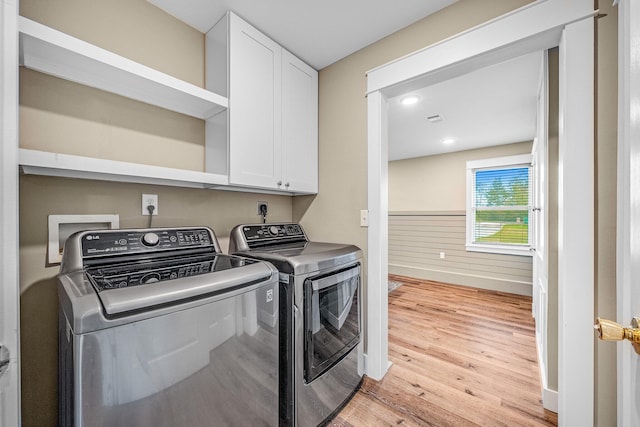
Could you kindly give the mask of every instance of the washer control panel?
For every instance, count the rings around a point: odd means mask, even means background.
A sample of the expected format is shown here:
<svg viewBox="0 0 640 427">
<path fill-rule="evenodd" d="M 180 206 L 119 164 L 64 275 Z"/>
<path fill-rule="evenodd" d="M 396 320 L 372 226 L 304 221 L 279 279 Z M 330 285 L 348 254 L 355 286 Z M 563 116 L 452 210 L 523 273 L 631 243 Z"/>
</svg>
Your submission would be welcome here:
<svg viewBox="0 0 640 427">
<path fill-rule="evenodd" d="M 307 241 L 306 236 L 302 228 L 299 224 L 261 224 L 257 225 L 247 225 L 242 227 L 242 232 L 245 240 L 249 246 L 269 242 L 278 242 L 282 243 L 292 241 Z"/>
<path fill-rule="evenodd" d="M 86 233 L 82 238 L 82 245 L 83 257 L 102 256 L 133 253 L 150 252 L 165 250 L 207 247 L 213 245 L 213 239 L 208 228 L 196 229 L 173 229 L 133 230 L 98 230 Z"/>
<path fill-rule="evenodd" d="M 129 262 L 123 263 L 110 263 L 87 268 L 86 273 L 98 291 L 136 286 L 201 275 L 226 270 L 251 264 L 257 262 L 253 260 L 219 254 L 204 253 L 204 254 L 150 258 L 133 263 Z"/>
</svg>

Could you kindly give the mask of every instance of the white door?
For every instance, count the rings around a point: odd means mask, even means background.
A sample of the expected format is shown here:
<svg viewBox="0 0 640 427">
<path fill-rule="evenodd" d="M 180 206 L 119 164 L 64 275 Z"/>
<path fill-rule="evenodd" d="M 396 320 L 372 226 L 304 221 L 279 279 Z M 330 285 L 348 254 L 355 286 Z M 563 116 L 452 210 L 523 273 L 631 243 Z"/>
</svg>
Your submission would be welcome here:
<svg viewBox="0 0 640 427">
<path fill-rule="evenodd" d="M 19 293 L 18 272 L 18 194 L 17 181 L 18 177 L 17 162 L 17 107 L 18 103 L 17 90 L 18 73 L 17 54 L 17 19 L 18 13 L 17 0 L 3 0 L 0 4 L 0 119 L 0 273 L 0 348 L 0 394 L 0 426 L 5 427 L 20 425 L 19 380 L 18 316 L 18 297 Z"/>
<path fill-rule="evenodd" d="M 536 136 L 532 149 L 532 170 L 533 174 L 532 187 L 532 202 L 533 208 L 531 213 L 530 224 L 533 228 L 533 240 L 532 244 L 533 256 L 533 315 L 536 321 L 536 336 L 539 359 L 539 367 L 541 375 L 543 389 L 547 388 L 548 373 L 547 368 L 547 317 L 548 295 L 548 211 L 547 207 L 548 195 L 548 168 L 547 131 L 548 103 L 547 99 L 548 75 L 548 64 L 546 52 L 544 52 L 540 75 L 537 105 L 537 125 Z M 543 394 L 543 404 L 547 409 L 558 410 L 552 402 L 545 402 Z"/>
<path fill-rule="evenodd" d="M 618 167 L 617 296 L 617 321 L 628 327 L 632 317 L 640 317 L 640 138 L 640 115 L 637 110 L 640 103 L 640 4 L 637 0 L 621 0 L 618 8 L 619 42 L 619 98 Z M 636 354 L 628 342 L 618 343 L 618 426 L 625 427 L 640 426 L 640 355 Z"/>
</svg>

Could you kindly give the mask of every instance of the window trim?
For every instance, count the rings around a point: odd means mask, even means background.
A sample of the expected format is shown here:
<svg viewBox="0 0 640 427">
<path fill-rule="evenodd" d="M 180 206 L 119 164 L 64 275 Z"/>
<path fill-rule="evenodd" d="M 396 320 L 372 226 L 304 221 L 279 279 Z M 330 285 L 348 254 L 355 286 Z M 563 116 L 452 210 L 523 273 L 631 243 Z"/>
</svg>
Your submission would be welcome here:
<svg viewBox="0 0 640 427">
<path fill-rule="evenodd" d="M 533 224 L 529 221 L 528 223 L 529 245 L 502 244 L 485 244 L 473 242 L 473 222 L 474 218 L 472 205 L 474 189 L 473 188 L 473 177 L 474 171 L 479 169 L 500 168 L 506 168 L 522 166 L 532 167 L 532 154 L 523 154 L 521 155 L 506 156 L 486 159 L 467 161 L 466 172 L 466 242 L 465 246 L 467 251 L 524 256 L 533 256 L 533 252 L 531 244 L 533 236 Z M 530 198 L 529 203 L 529 212 L 531 215 L 532 207 L 532 201 Z"/>
</svg>

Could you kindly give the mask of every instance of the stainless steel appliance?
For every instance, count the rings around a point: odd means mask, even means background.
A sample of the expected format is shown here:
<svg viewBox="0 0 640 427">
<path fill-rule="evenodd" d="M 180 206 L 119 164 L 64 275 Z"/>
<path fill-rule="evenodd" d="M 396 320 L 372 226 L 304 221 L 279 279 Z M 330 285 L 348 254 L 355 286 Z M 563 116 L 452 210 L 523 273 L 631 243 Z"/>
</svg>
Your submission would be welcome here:
<svg viewBox="0 0 640 427">
<path fill-rule="evenodd" d="M 187 227 L 171 229 L 111 230 L 79 232 L 66 241 L 58 282 L 60 304 L 59 341 L 59 426 L 240 426 L 277 425 L 280 421 L 278 415 L 278 272 L 272 265 L 260 261 L 222 254 L 216 238 L 210 228 Z"/>
<path fill-rule="evenodd" d="M 230 235 L 230 253 L 271 262 L 280 272 L 280 338 L 281 358 L 280 363 L 281 417 L 288 425 L 315 426 L 330 420 L 358 389 L 362 379 L 362 354 L 360 342 L 361 324 L 360 301 L 361 289 L 361 250 L 355 246 L 309 241 L 300 224 L 250 224 L 235 226 Z"/>
</svg>

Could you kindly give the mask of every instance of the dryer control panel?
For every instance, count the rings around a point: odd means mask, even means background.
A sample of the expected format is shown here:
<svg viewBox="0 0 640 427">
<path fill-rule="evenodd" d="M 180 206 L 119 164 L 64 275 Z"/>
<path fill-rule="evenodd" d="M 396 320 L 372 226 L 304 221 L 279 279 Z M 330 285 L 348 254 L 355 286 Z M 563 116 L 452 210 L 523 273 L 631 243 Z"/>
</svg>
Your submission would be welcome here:
<svg viewBox="0 0 640 427">
<path fill-rule="evenodd" d="M 267 244 L 279 244 L 293 242 L 307 242 L 308 240 L 302 228 L 299 224 L 257 224 L 255 225 L 246 225 L 242 227 L 242 236 L 249 247 L 263 246 Z"/>
</svg>

